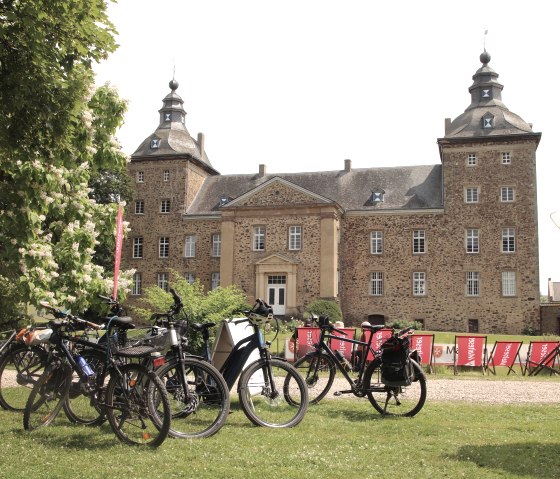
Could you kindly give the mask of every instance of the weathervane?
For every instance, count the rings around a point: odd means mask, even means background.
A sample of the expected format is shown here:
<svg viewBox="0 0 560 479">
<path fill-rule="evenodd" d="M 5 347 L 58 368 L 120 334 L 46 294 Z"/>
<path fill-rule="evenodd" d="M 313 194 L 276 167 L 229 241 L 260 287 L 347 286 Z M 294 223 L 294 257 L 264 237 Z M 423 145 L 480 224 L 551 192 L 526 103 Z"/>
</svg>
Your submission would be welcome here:
<svg viewBox="0 0 560 479">
<path fill-rule="evenodd" d="M 484 38 L 483 43 L 484 47 L 484 51 L 486 51 L 486 38 L 488 33 L 488 29 L 485 29 L 484 34 Z"/>
</svg>

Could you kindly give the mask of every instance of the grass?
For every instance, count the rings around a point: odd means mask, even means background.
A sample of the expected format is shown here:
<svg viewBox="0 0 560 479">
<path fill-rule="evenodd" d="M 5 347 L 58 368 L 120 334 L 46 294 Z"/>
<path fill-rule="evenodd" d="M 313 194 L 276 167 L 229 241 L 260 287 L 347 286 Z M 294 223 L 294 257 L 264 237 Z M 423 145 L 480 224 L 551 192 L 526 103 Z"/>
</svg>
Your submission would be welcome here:
<svg viewBox="0 0 560 479">
<path fill-rule="evenodd" d="M 310 407 L 304 421 L 294 428 L 276 430 L 252 426 L 237 405 L 237 396 L 233 395 L 233 411 L 224 427 L 214 437 L 194 441 L 168 440 L 156 451 L 122 446 L 108 427 L 86 428 L 70 425 L 63 415 L 52 426 L 29 433 L 23 430 L 21 415 L 0 410 L 0 432 L 2 439 L 2 458 L 0 462 L 0 477 L 6 479 L 26 477 L 49 478 L 169 478 L 185 477 L 201 479 L 212 478 L 244 479 L 273 477 L 292 478 L 333 478 L 348 477 L 375 478 L 413 477 L 418 478 L 547 479 L 560 478 L 560 404 L 528 406 L 471 405 L 464 403 L 428 403 L 416 418 L 385 418 L 376 413 L 366 400 L 330 400 Z"/>
</svg>

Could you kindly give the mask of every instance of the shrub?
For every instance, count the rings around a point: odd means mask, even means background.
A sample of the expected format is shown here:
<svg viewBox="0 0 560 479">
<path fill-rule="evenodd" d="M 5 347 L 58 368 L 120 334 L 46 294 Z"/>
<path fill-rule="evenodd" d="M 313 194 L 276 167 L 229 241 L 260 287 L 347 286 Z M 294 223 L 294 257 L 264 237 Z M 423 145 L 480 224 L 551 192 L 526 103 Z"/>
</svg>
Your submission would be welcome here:
<svg viewBox="0 0 560 479">
<path fill-rule="evenodd" d="M 390 327 L 397 329 L 404 329 L 410 327 L 414 329 L 415 330 L 422 330 L 423 326 L 421 322 L 417 321 L 395 320 L 395 321 L 388 323 L 387 326 Z"/>
<path fill-rule="evenodd" d="M 324 315 L 328 316 L 331 322 L 342 321 L 342 312 L 340 307 L 338 303 L 334 301 L 330 300 L 318 299 L 309 304 L 305 312 L 304 317 L 308 317 L 312 313 L 316 315 Z"/>
</svg>

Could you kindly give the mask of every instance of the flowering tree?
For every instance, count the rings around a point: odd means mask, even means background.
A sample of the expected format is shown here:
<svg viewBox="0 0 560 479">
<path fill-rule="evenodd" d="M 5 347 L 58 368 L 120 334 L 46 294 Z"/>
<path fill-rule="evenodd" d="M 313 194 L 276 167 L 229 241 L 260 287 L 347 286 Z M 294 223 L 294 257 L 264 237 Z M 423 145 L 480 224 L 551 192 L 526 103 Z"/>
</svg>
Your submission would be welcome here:
<svg viewBox="0 0 560 479">
<path fill-rule="evenodd" d="M 80 312 L 87 308 L 96 293 L 111 292 L 112 270 L 107 278 L 103 269 L 93 261 L 97 247 L 114 245 L 116 203 L 102 204 L 95 201 L 89 186 L 92 177 L 105 169 L 123 170 L 127 161 L 113 136 L 122 119 L 126 106 L 107 85 L 94 92 L 92 62 L 99 62 L 115 49 L 114 30 L 107 17 L 105 0 L 7 0 L 0 2 L 0 127 L 0 278 L 0 286 L 9 284 L 1 293 L 5 303 L 31 302 L 35 304 L 44 299 Z"/>
</svg>

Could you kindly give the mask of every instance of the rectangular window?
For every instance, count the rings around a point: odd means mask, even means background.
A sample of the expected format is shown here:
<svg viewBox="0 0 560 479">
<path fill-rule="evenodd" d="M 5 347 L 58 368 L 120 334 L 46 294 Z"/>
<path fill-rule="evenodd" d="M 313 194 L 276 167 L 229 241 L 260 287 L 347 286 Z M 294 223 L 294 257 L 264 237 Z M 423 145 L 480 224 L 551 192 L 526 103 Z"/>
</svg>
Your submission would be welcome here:
<svg viewBox="0 0 560 479">
<path fill-rule="evenodd" d="M 158 273 L 157 276 L 157 283 L 158 287 L 165 291 L 168 291 L 168 273 Z"/>
<path fill-rule="evenodd" d="M 165 170 L 163 173 L 163 180 L 164 182 L 168 182 L 170 178 L 170 172 L 169 170 Z"/>
<path fill-rule="evenodd" d="M 144 172 L 142 171 L 138 171 L 136 175 L 136 179 L 138 183 L 143 183 L 144 181 Z"/>
<path fill-rule="evenodd" d="M 502 152 L 501 155 L 501 163 L 504 164 L 511 164 L 511 153 L 509 152 Z"/>
<path fill-rule="evenodd" d="M 133 239 L 133 253 L 132 257 L 135 259 L 143 258 L 143 237 L 136 237 L 134 238 Z"/>
<path fill-rule="evenodd" d="M 468 203 L 478 203 L 479 201 L 479 188 L 477 187 L 467 187 L 465 190 L 465 202 Z"/>
<path fill-rule="evenodd" d="M 413 296 L 426 296 L 426 272 L 413 272 Z"/>
<path fill-rule="evenodd" d="M 142 280 L 141 273 L 137 272 L 133 274 L 132 283 L 132 290 L 131 294 L 134 295 L 139 295 L 141 294 L 141 290 Z"/>
<path fill-rule="evenodd" d="M 414 230 L 413 233 L 413 253 L 416 254 L 421 254 L 425 253 L 426 249 L 425 248 L 425 230 Z"/>
<path fill-rule="evenodd" d="M 220 257 L 221 255 L 221 235 L 220 233 L 216 233 L 212 235 L 212 256 L 215 257 Z"/>
<path fill-rule="evenodd" d="M 477 158 L 475 153 L 469 153 L 467 159 L 467 166 L 475 166 L 477 163 Z"/>
<path fill-rule="evenodd" d="M 370 294 L 375 296 L 379 296 L 383 295 L 383 272 L 372 272 L 371 275 L 371 285 Z"/>
<path fill-rule="evenodd" d="M 301 250 L 302 238 L 302 226 L 289 226 L 289 250 Z"/>
<path fill-rule="evenodd" d="M 195 257 L 196 251 L 196 236 L 194 235 L 187 235 L 185 239 L 184 256 L 187 257 Z"/>
<path fill-rule="evenodd" d="M 515 243 L 515 228 L 502 228 L 502 253 L 511 253 L 516 251 Z"/>
<path fill-rule="evenodd" d="M 514 195 L 514 189 L 515 188 L 507 186 L 509 187 L 501 187 L 501 192 L 500 199 L 501 197 L 501 202 L 513 202 L 515 198 Z"/>
<path fill-rule="evenodd" d="M 472 254 L 479 253 L 479 229 L 466 229 L 466 239 L 465 237 L 466 244 L 466 253 Z"/>
<path fill-rule="evenodd" d="M 220 285 L 220 273 L 218 272 L 213 272 L 211 275 L 211 290 L 213 290 L 219 287 Z"/>
<path fill-rule="evenodd" d="M 253 250 L 258 251 L 264 251 L 265 249 L 265 227 L 263 226 L 258 226 L 253 228 Z"/>
<path fill-rule="evenodd" d="M 163 199 L 162 201 L 161 199 L 160 213 L 170 213 L 171 211 L 171 200 L 169 199 Z"/>
<path fill-rule="evenodd" d="M 480 279 L 479 272 L 466 272 L 466 296 L 480 296 Z"/>
<path fill-rule="evenodd" d="M 373 254 L 382 254 L 383 252 L 383 232 L 381 231 L 372 231 L 370 234 L 370 253 Z"/>
<path fill-rule="evenodd" d="M 142 200 L 137 200 L 135 203 L 135 214 L 139 215 L 140 214 L 144 214 L 144 201 Z"/>
<path fill-rule="evenodd" d="M 478 333 L 479 331 L 479 323 L 478 319 L 469 319 L 468 322 L 468 332 L 471 333 Z"/>
<path fill-rule="evenodd" d="M 190 272 L 186 272 L 188 273 L 185 273 L 185 279 L 189 284 L 193 284 L 195 281 L 195 277 L 194 273 Z"/>
<path fill-rule="evenodd" d="M 502 272 L 502 296 L 507 296 L 509 297 L 516 296 L 516 273 L 512 271 Z"/>
<path fill-rule="evenodd" d="M 159 257 L 162 258 L 168 258 L 169 256 L 169 237 L 160 237 L 159 242 Z"/>
</svg>

